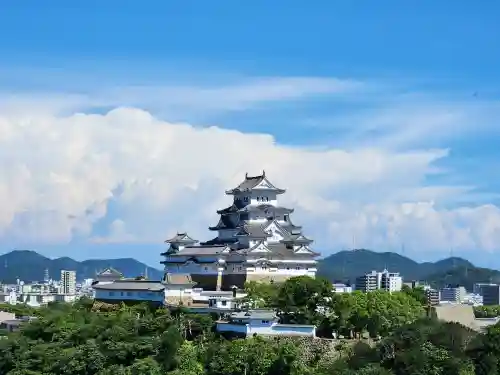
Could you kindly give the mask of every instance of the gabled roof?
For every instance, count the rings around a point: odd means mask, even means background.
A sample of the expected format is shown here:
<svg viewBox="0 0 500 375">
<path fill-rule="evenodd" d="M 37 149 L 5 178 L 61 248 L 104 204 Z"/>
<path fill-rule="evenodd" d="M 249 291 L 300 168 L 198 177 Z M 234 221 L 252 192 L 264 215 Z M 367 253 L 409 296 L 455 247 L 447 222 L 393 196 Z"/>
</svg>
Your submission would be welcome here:
<svg viewBox="0 0 500 375">
<path fill-rule="evenodd" d="M 315 257 L 320 255 L 319 253 L 315 252 L 306 245 L 302 245 L 297 249 L 294 250 L 294 254 L 299 255 L 297 254 L 302 254 L 315 256 Z"/>
<path fill-rule="evenodd" d="M 264 231 L 264 226 L 260 225 L 254 225 L 245 225 L 241 226 L 239 231 L 234 235 L 237 236 L 246 236 L 256 238 L 260 238 L 264 239 L 270 236 L 269 234 Z"/>
<path fill-rule="evenodd" d="M 112 276 L 123 277 L 123 273 L 120 272 L 112 267 L 107 267 L 109 268 L 106 268 L 97 274 L 97 276 Z"/>
<path fill-rule="evenodd" d="M 302 246 L 296 250 L 286 248 L 285 244 L 279 243 L 273 244 L 267 244 L 266 247 L 269 251 L 265 256 L 271 259 L 283 260 L 287 259 L 308 260 L 314 260 L 319 254 L 313 251 L 306 246 Z M 254 252 L 252 253 L 251 249 L 244 249 L 236 251 L 236 253 L 247 256 L 247 257 L 254 254 L 263 254 L 263 252 Z"/>
<path fill-rule="evenodd" d="M 297 234 L 293 234 L 284 238 L 281 242 L 285 243 L 302 244 L 309 244 L 313 242 L 313 240 L 308 238 L 301 233 Z"/>
<path fill-rule="evenodd" d="M 236 212 L 243 207 L 245 207 L 245 203 L 240 200 L 235 200 L 231 206 L 217 211 L 218 214 L 227 214 Z"/>
<path fill-rule="evenodd" d="M 267 252 L 265 253 L 271 252 L 267 245 L 264 241 L 260 241 L 252 247 L 246 250 L 247 253 L 256 252 Z M 262 249 L 266 251 L 261 251 L 257 249 Z"/>
<path fill-rule="evenodd" d="M 198 241 L 192 238 L 185 232 L 178 232 L 175 236 L 169 239 L 165 240 L 165 243 L 178 244 L 194 244 L 198 242 Z"/>
<path fill-rule="evenodd" d="M 223 215 L 222 215 L 219 220 L 218 224 L 215 226 L 213 226 L 209 227 L 209 230 L 213 230 L 230 229 L 235 229 L 236 227 L 233 223 L 227 216 Z"/>
<path fill-rule="evenodd" d="M 231 195 L 243 192 L 247 192 L 256 189 L 269 190 L 273 191 L 278 194 L 281 194 L 285 192 L 285 189 L 280 189 L 275 186 L 266 178 L 265 171 L 261 175 L 255 176 L 248 176 L 248 172 L 245 176 L 245 180 L 238 185 L 237 187 L 226 191 L 226 194 Z"/>
</svg>

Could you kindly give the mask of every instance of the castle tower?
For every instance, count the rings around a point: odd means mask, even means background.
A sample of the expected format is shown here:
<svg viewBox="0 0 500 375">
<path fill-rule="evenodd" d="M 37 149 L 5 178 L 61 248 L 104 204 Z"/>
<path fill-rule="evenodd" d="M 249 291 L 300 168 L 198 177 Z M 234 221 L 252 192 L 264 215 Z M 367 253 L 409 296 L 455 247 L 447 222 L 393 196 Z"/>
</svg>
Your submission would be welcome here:
<svg viewBox="0 0 500 375">
<path fill-rule="evenodd" d="M 291 219 L 293 209 L 280 206 L 277 197 L 285 193 L 285 189 L 279 188 L 272 184 L 264 172 L 257 176 L 245 176 L 245 180 L 236 187 L 226 191 L 226 195 L 232 196 L 233 202 L 229 207 L 216 211 L 220 216 L 217 225 L 208 228 L 216 233 L 216 237 L 197 246 L 195 241 L 185 233 L 179 233 L 173 238 L 166 241 L 171 247 L 161 255 L 165 256 L 165 272 L 189 273 L 198 286 L 208 290 L 221 289 L 230 291 L 232 286 L 243 287 L 245 282 L 252 280 L 281 282 L 292 276 L 306 275 L 314 277 L 316 272 L 316 259 L 318 255 L 308 247 L 313 241 L 304 235 L 301 227 L 294 224 Z"/>
</svg>

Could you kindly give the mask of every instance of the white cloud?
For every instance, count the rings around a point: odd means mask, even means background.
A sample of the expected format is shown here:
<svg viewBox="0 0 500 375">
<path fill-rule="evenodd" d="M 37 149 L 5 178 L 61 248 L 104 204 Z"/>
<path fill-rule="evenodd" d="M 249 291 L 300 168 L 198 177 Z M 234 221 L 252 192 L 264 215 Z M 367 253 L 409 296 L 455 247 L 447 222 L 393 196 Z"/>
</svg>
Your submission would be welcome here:
<svg viewBox="0 0 500 375">
<path fill-rule="evenodd" d="M 423 185 L 425 177 L 436 172 L 433 162 L 447 157 L 447 150 L 389 151 L 383 149 L 321 150 L 279 145 L 271 135 L 242 133 L 217 127 L 197 128 L 188 124 L 174 124 L 159 120 L 147 112 L 133 108 L 118 108 L 104 115 L 89 114 L 57 115 L 27 107 L 24 112 L 5 112 L 0 121 L 0 237 L 11 242 L 30 240 L 35 243 L 64 242 L 76 238 L 99 242 L 159 242 L 176 230 L 188 230 L 196 237 L 207 238 L 206 226 L 216 223 L 215 209 L 229 205 L 229 198 L 224 196 L 223 191 L 239 182 L 247 171 L 252 174 L 265 169 L 273 182 L 288 189 L 283 203 L 297 208 L 296 222 L 304 225 L 306 233 L 316 237 L 320 250 L 336 251 L 351 244 L 354 235 L 358 246 L 383 249 L 404 243 L 409 247 L 423 251 L 446 251 L 452 246 L 457 249 L 497 250 L 500 242 L 500 211 L 497 206 L 445 209 L 440 203 L 458 198 L 466 192 L 466 187 L 441 186 L 431 187 Z M 259 96 L 244 92 L 242 102 L 255 100 Z"/>
<path fill-rule="evenodd" d="M 352 80 L 345 79 L 309 77 L 265 77 L 259 78 L 233 80 L 200 86 L 166 81 L 155 85 L 148 84 L 136 85 L 123 85 L 100 82 L 98 86 L 89 87 L 82 81 L 79 88 L 73 85 L 66 93 L 61 93 L 61 87 L 52 92 L 32 90 L 13 94 L 9 91 L 0 94 L 0 112 L 24 113 L 28 107 L 38 113 L 69 112 L 85 108 L 103 107 L 108 108 L 121 106 L 142 108 L 167 115 L 173 115 L 182 117 L 200 113 L 204 115 L 230 111 L 242 111 L 255 108 L 262 105 L 289 100 L 296 100 L 323 95 L 346 95 L 366 89 L 367 84 Z"/>
</svg>

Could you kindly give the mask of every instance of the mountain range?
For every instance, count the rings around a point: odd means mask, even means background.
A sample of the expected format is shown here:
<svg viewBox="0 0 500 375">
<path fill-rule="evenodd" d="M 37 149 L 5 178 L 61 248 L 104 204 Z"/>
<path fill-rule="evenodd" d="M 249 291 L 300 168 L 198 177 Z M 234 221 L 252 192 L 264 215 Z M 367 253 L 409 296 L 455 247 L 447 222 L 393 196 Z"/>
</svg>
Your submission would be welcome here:
<svg viewBox="0 0 500 375">
<path fill-rule="evenodd" d="M 435 262 L 426 262 L 420 263 L 399 254 L 390 252 L 376 252 L 365 249 L 355 249 L 357 250 L 341 251 L 320 260 L 318 267 L 318 275 L 325 277 L 333 281 L 354 282 L 355 278 L 373 270 L 380 271 L 386 269 L 392 272 L 399 272 L 405 281 L 425 281 L 437 287 L 441 287 L 450 284 L 459 284 L 471 290 L 474 283 L 481 282 L 500 282 L 500 271 L 491 269 L 477 267 L 465 259 L 457 257 L 451 257 Z"/>
<path fill-rule="evenodd" d="M 41 281 L 44 277 L 45 270 L 48 269 L 50 277 L 59 281 L 61 270 L 72 270 L 76 271 L 77 279 L 82 280 L 88 278 L 94 278 L 96 273 L 108 267 L 112 267 L 120 271 L 127 277 L 134 277 L 144 275 L 147 271 L 147 276 L 152 279 L 160 280 L 163 276 L 163 272 L 131 258 L 111 259 L 93 259 L 80 262 L 68 257 L 64 257 L 53 259 L 48 258 L 32 250 L 15 250 L 0 256 L 0 281 L 4 283 L 15 283 L 17 279 L 25 281 Z"/>
<path fill-rule="evenodd" d="M 449 284 L 459 284 L 470 290 L 475 282 L 500 282 L 500 271 L 484 268 L 475 267 L 472 263 L 462 258 L 456 257 L 447 258 L 436 262 L 426 262 L 420 263 L 399 254 L 390 252 L 378 252 L 362 249 L 339 252 L 320 260 L 318 266 L 318 275 L 325 277 L 332 281 L 347 282 L 354 282 L 356 277 L 373 270 L 379 271 L 386 269 L 392 272 L 399 272 L 406 281 L 418 280 L 427 282 L 434 286 L 439 287 Z M 31 250 L 16 250 L 0 256 L 0 282 L 7 283 L 15 283 L 17 279 L 28 281 L 38 281 L 43 280 L 45 269 L 48 269 L 50 277 L 59 279 L 61 270 L 76 270 L 78 280 L 95 277 L 96 273 L 108 267 L 112 267 L 120 271 L 127 277 L 134 277 L 147 274 L 150 279 L 160 280 L 164 272 L 131 258 L 111 259 L 93 259 L 80 262 L 68 257 L 51 259 Z"/>
</svg>

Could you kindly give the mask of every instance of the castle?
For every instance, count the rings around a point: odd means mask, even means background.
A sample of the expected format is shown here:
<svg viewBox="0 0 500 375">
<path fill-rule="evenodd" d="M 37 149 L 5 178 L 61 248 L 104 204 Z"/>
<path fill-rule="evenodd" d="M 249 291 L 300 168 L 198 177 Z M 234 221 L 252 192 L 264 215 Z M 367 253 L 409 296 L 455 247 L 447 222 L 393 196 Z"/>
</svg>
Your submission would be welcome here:
<svg viewBox="0 0 500 375">
<path fill-rule="evenodd" d="M 225 192 L 234 199 L 231 206 L 217 211 L 220 216 L 218 224 L 208 228 L 217 234 L 213 239 L 200 243 L 185 233 L 178 233 L 173 237 L 165 241 L 170 246 L 163 254 L 165 271 L 164 284 L 173 279 L 183 280 L 187 283 L 196 283 L 197 288 L 221 291 L 244 287 L 246 281 L 281 282 L 291 277 L 305 275 L 314 277 L 316 273 L 316 258 L 319 254 L 311 250 L 309 246 L 313 241 L 302 234 L 301 227 L 294 224 L 290 216 L 295 210 L 279 206 L 277 197 L 285 193 L 285 189 L 279 188 L 272 184 L 264 172 L 258 176 L 245 176 L 245 180 L 236 187 Z"/>
</svg>

